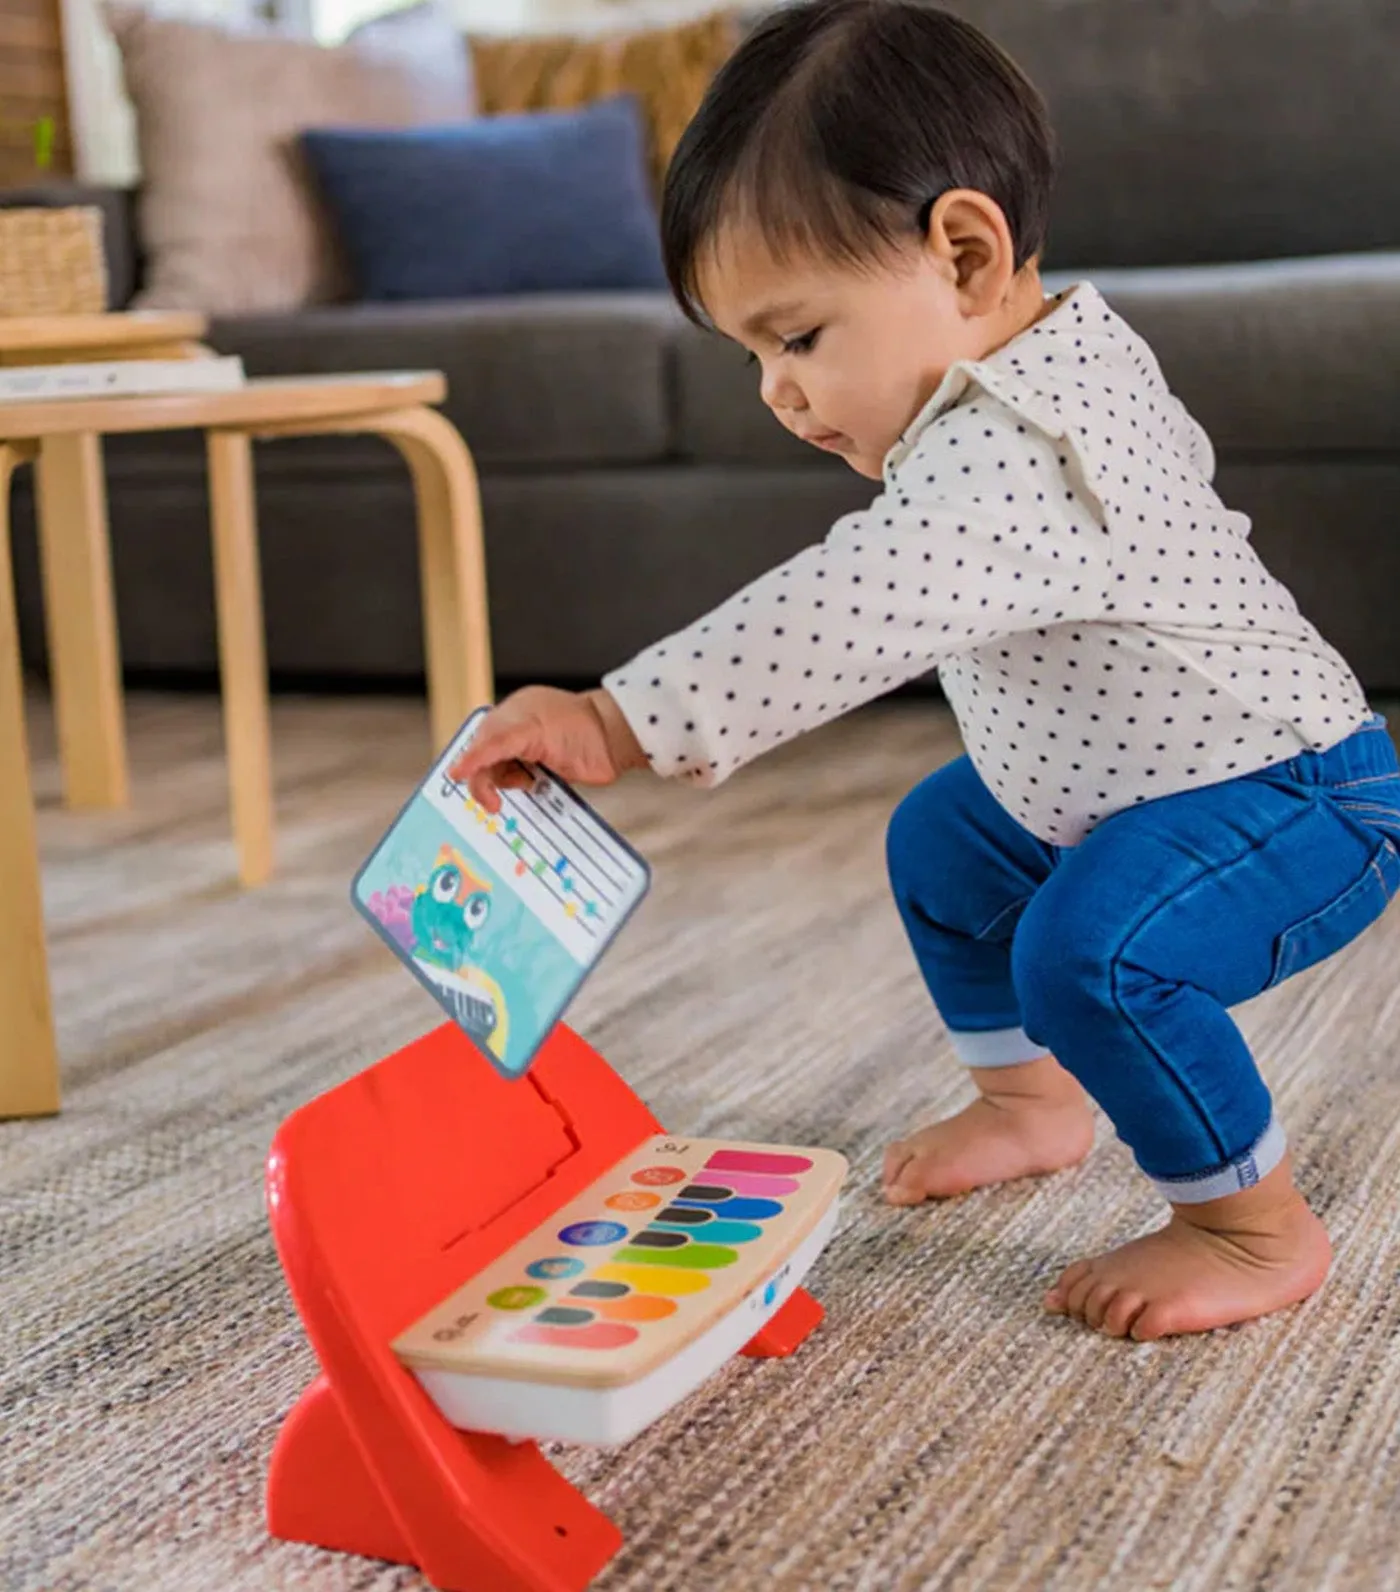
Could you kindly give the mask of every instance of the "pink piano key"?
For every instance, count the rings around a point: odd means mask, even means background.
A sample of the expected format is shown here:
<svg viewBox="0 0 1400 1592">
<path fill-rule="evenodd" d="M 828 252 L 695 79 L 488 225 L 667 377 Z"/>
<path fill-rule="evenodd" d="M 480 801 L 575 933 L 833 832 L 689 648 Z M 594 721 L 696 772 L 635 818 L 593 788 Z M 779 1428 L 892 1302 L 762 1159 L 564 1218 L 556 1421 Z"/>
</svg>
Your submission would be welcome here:
<svg viewBox="0 0 1400 1592">
<path fill-rule="evenodd" d="M 706 1169 L 718 1172 L 748 1172 L 760 1174 L 795 1175 L 811 1169 L 813 1162 L 806 1157 L 765 1152 L 733 1150 L 722 1150 L 714 1153 L 705 1163 Z"/>
<path fill-rule="evenodd" d="M 721 1175 L 717 1172 L 714 1179 L 737 1194 L 766 1198 L 779 1199 L 783 1196 L 797 1192 L 801 1186 L 796 1178 L 784 1178 L 752 1173 L 726 1172 Z M 696 1180 L 708 1183 L 711 1179 L 707 1176 Z"/>
</svg>

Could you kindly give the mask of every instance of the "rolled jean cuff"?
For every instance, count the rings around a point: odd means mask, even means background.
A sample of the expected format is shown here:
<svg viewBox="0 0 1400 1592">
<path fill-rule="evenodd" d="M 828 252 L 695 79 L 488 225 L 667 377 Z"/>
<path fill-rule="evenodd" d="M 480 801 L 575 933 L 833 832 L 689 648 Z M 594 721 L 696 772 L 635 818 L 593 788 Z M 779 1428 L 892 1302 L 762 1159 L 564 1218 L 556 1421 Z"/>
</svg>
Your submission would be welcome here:
<svg viewBox="0 0 1400 1592">
<path fill-rule="evenodd" d="M 1276 1118 L 1271 1118 L 1265 1132 L 1245 1155 L 1222 1167 L 1201 1175 L 1178 1178 L 1153 1177 L 1153 1182 L 1166 1199 L 1173 1204 L 1196 1204 L 1228 1196 L 1254 1186 L 1280 1164 L 1287 1149 L 1286 1134 Z"/>
<path fill-rule="evenodd" d="M 976 1068 L 994 1068 L 1018 1065 L 1040 1058 L 1048 1053 L 1045 1045 L 1036 1043 L 1020 1028 L 985 1031 L 950 1031 L 950 1039 L 958 1059 L 966 1066 Z"/>
</svg>

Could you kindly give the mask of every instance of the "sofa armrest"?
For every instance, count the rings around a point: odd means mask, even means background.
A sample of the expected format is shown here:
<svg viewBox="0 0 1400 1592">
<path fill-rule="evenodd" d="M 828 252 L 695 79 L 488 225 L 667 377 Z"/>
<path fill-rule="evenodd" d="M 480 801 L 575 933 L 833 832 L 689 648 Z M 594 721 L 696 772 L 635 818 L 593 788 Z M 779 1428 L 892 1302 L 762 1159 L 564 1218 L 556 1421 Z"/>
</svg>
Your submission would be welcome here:
<svg viewBox="0 0 1400 1592">
<path fill-rule="evenodd" d="M 55 180 L 36 183 L 0 194 L 0 208 L 58 208 L 68 206 L 95 206 L 101 211 L 108 278 L 108 301 L 110 309 L 121 310 L 128 305 L 140 283 L 142 261 L 137 228 L 134 190 L 70 180 Z"/>
</svg>

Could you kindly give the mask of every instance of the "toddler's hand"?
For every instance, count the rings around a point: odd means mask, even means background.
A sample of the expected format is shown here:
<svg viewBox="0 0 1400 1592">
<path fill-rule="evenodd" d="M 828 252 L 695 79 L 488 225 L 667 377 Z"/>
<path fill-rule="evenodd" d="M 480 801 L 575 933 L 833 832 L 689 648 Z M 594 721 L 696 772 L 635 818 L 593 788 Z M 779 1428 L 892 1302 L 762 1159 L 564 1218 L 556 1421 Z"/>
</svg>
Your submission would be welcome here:
<svg viewBox="0 0 1400 1592">
<path fill-rule="evenodd" d="M 542 763 L 562 778 L 585 785 L 609 785 L 630 768 L 645 767 L 647 760 L 620 709 L 605 690 L 574 693 L 547 687 L 529 687 L 514 693 L 488 714 L 469 747 L 452 764 L 448 772 L 455 781 L 467 783 L 473 797 L 490 813 L 500 811 L 499 789 L 528 787 L 532 780 L 521 763 Z"/>
</svg>

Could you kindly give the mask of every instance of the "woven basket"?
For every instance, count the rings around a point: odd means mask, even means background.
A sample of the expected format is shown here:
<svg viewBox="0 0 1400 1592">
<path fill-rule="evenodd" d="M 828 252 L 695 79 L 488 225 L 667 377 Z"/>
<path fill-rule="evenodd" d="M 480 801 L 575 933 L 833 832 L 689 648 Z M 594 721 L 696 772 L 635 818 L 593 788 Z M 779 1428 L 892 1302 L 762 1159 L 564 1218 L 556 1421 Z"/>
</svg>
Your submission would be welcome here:
<svg viewBox="0 0 1400 1592">
<path fill-rule="evenodd" d="M 0 209 L 0 317 L 101 313 L 107 308 L 107 279 L 103 243 L 101 211 L 95 207 L 68 207 L 52 209 L 34 208 Z"/>
</svg>

